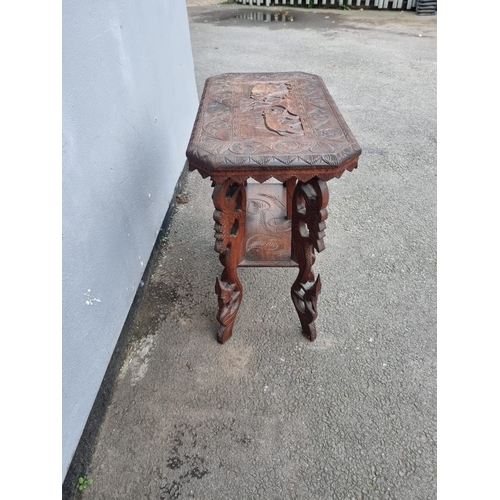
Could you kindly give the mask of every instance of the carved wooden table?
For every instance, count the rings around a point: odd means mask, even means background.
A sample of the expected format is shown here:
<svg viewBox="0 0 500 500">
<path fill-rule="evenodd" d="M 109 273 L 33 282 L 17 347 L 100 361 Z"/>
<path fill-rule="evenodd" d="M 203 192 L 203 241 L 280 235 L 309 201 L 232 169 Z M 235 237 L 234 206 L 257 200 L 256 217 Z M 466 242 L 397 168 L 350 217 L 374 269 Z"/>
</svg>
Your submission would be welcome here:
<svg viewBox="0 0 500 500">
<path fill-rule="evenodd" d="M 274 266 L 299 267 L 299 274 L 291 288 L 291 295 L 301 323 L 303 334 L 312 341 L 316 338 L 317 298 L 321 290 L 320 275 L 316 280 L 312 269 L 316 252 L 324 250 L 324 234 L 329 193 L 326 181 L 340 177 L 344 171 L 356 168 L 361 150 L 320 77 L 305 73 L 259 73 L 223 74 L 207 79 L 186 154 L 190 170 L 198 170 L 201 175 L 212 179 L 213 192 L 216 250 L 224 267 L 221 277 L 216 279 L 219 311 L 217 317 L 219 322 L 218 341 L 223 344 L 230 337 L 243 294 L 242 285 L 237 274 L 237 267 Z M 281 183 L 263 183 L 271 178 Z"/>
</svg>

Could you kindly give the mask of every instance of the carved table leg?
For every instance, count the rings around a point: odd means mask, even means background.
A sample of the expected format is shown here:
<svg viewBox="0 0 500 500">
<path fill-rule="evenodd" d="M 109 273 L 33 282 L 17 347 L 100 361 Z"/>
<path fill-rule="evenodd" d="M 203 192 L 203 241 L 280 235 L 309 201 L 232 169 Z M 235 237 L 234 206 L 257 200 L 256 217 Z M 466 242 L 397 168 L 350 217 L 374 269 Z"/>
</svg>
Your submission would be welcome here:
<svg viewBox="0 0 500 500">
<path fill-rule="evenodd" d="M 242 299 L 243 293 L 242 285 L 237 275 L 237 267 L 243 256 L 242 244 L 244 235 L 246 200 L 245 183 L 241 184 L 229 180 L 222 184 L 216 184 L 212 196 L 215 208 L 213 217 L 215 221 L 215 249 L 220 255 L 220 260 L 224 268 L 221 278 L 217 277 L 216 281 L 215 290 L 218 296 L 218 305 L 219 309 L 217 319 L 220 324 L 217 339 L 222 344 L 231 337 L 233 325 Z"/>
<path fill-rule="evenodd" d="M 323 239 L 326 226 L 325 221 L 328 216 L 326 208 L 329 197 L 327 183 L 316 177 L 306 183 L 298 181 L 294 194 L 292 208 L 292 257 L 299 265 L 299 274 L 292 287 L 291 291 L 292 299 L 300 320 L 303 334 L 312 342 L 316 337 L 315 321 L 317 317 L 317 298 L 321 290 L 321 283 L 320 276 L 315 280 L 312 268 L 315 261 L 315 250 L 321 252 L 325 248 Z"/>
</svg>

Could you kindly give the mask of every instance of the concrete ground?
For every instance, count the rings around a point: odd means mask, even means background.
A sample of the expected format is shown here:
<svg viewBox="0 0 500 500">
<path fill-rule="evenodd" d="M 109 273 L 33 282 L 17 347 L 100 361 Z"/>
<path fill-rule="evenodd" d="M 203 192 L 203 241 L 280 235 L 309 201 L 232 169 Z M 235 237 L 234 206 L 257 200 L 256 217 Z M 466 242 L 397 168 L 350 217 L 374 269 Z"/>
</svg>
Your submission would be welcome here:
<svg viewBox="0 0 500 500">
<path fill-rule="evenodd" d="M 285 12 L 282 6 L 267 9 L 197 0 L 188 0 L 188 10 L 199 95 L 207 77 L 226 72 L 302 71 L 321 75 L 363 150 L 358 169 L 328 183 L 330 191 L 325 251 L 319 255 L 314 270 L 322 275 L 323 289 L 319 297 L 318 338 L 312 343 L 302 336 L 289 291 L 296 269 L 240 269 L 245 294 L 232 337 L 223 347 L 217 343 L 215 279 L 222 269 L 214 249 L 211 185 L 196 172 L 189 173 L 182 198 L 173 217 L 168 237 L 152 262 L 152 274 L 133 327 L 132 340 L 100 432 L 88 475 L 94 482 L 81 496 L 87 499 L 238 499 L 429 500 L 436 496 L 436 16 L 421 17 L 412 12 L 393 11 L 285 8 L 293 20 L 264 21 L 248 19 L 250 12 Z"/>
</svg>

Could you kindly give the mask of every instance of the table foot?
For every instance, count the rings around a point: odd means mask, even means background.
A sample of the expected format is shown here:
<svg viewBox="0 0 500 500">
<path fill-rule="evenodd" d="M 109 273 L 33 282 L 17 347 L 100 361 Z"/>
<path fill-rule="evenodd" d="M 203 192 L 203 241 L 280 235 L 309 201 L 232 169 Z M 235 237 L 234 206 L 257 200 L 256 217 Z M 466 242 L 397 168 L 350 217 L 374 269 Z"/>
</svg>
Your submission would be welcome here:
<svg viewBox="0 0 500 500">
<path fill-rule="evenodd" d="M 221 277 L 217 277 L 215 288 L 218 299 L 219 309 L 217 319 L 220 324 L 217 339 L 222 344 L 231 337 L 233 326 L 243 295 L 243 288 L 237 274 L 237 267 L 242 258 L 242 243 L 244 235 L 246 199 L 245 183 L 241 184 L 229 180 L 222 184 L 216 184 L 212 196 L 215 208 L 213 217 L 215 221 L 215 249 L 220 255 L 220 260 L 224 268 Z"/>
<path fill-rule="evenodd" d="M 317 317 L 317 299 L 321 289 L 321 282 L 319 274 L 316 280 L 312 268 L 315 261 L 315 250 L 321 252 L 325 247 L 323 238 L 326 225 L 325 221 L 328 216 L 326 208 L 329 197 L 327 183 L 317 178 L 306 183 L 299 181 L 294 192 L 292 208 L 292 257 L 299 265 L 299 275 L 292 286 L 291 293 L 292 299 L 301 323 L 303 335 L 312 341 L 316 339 L 316 327 L 314 322 Z"/>
<path fill-rule="evenodd" d="M 230 283 L 222 281 L 217 277 L 215 289 L 218 296 L 219 311 L 217 317 L 220 324 L 218 331 L 217 338 L 218 342 L 222 344 L 229 339 L 232 335 L 233 326 L 242 300 L 242 292 L 241 283 Z"/>
<path fill-rule="evenodd" d="M 319 274 L 315 282 L 313 281 L 305 283 L 295 282 L 292 288 L 292 299 L 300 320 L 303 335 L 313 342 L 316 338 L 316 326 L 314 322 L 318 316 L 317 303 L 318 296 L 321 291 L 321 282 Z"/>
</svg>

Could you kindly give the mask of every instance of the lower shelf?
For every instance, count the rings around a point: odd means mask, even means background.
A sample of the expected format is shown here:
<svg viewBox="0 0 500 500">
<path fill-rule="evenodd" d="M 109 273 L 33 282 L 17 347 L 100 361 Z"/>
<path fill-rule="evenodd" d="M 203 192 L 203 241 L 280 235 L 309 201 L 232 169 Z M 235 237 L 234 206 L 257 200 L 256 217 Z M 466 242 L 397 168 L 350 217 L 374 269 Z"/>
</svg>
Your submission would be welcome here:
<svg viewBox="0 0 500 500">
<path fill-rule="evenodd" d="M 286 188 L 281 184 L 248 184 L 246 188 L 247 201 L 246 210 L 246 218 L 244 243 L 245 255 L 243 260 L 239 263 L 239 267 L 298 267 L 297 263 L 291 259 L 291 220 L 287 219 L 287 201 Z"/>
<path fill-rule="evenodd" d="M 238 265 L 238 267 L 298 267 L 298 264 L 294 261 L 290 259 L 275 260 L 271 261 L 270 260 L 262 261 L 255 261 L 243 259 Z"/>
</svg>

